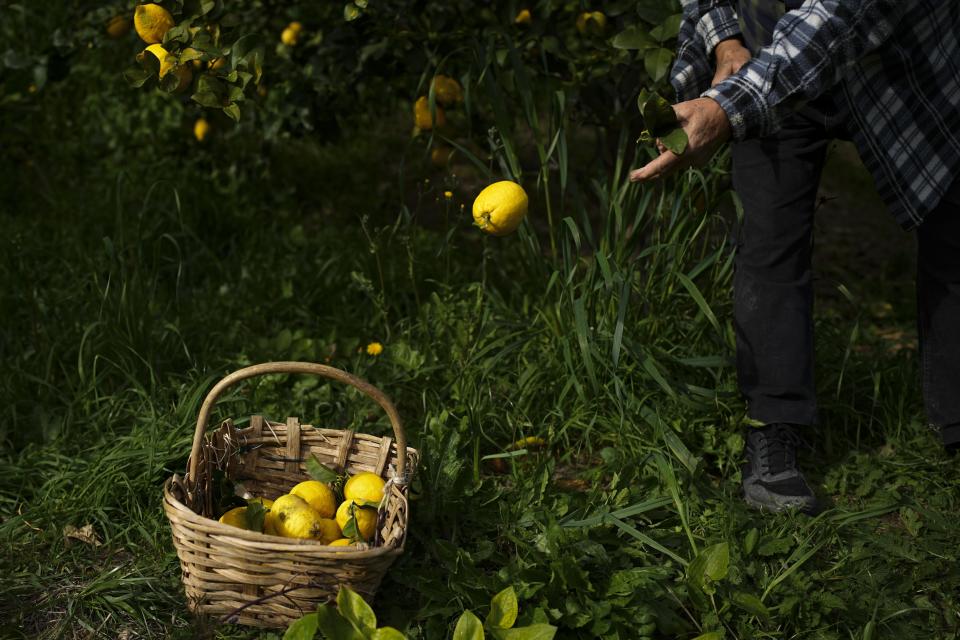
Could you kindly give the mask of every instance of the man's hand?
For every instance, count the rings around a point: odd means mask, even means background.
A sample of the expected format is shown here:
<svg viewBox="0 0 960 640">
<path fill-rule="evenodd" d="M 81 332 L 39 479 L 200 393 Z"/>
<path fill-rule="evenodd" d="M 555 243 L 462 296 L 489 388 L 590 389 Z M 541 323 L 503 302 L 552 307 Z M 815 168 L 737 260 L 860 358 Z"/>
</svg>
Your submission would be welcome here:
<svg viewBox="0 0 960 640">
<path fill-rule="evenodd" d="M 751 55 L 748 49 L 745 48 L 739 39 L 734 38 L 722 41 L 715 46 L 714 51 L 716 62 L 715 74 L 712 81 L 711 86 L 715 86 L 731 75 L 737 73 L 744 64 L 751 59 Z"/>
<path fill-rule="evenodd" d="M 659 179 L 687 166 L 698 166 L 706 163 L 720 146 L 730 135 L 730 125 L 726 114 L 715 100 L 708 98 L 699 98 L 673 105 L 679 124 L 688 135 L 688 147 L 681 157 L 664 148 L 658 141 L 658 145 L 661 155 L 640 169 L 631 172 L 630 180 L 634 182 Z"/>
</svg>

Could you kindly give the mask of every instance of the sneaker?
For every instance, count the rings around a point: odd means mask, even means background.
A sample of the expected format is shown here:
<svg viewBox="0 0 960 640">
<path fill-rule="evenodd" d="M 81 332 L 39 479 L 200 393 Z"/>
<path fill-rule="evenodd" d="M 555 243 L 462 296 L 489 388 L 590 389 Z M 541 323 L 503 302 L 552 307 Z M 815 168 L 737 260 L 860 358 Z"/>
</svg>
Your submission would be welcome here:
<svg viewBox="0 0 960 640">
<path fill-rule="evenodd" d="M 940 438 L 946 452 L 950 456 L 957 456 L 960 452 L 960 423 L 944 426 L 939 428 Z"/>
<path fill-rule="evenodd" d="M 818 509 L 817 499 L 796 464 L 796 448 L 802 441 L 792 425 L 777 423 L 758 428 L 751 428 L 747 430 L 746 447 L 747 461 L 742 470 L 742 483 L 745 501 L 754 507 L 773 512 L 777 512 L 790 508 L 797 508 L 806 513 L 815 513 Z"/>
</svg>

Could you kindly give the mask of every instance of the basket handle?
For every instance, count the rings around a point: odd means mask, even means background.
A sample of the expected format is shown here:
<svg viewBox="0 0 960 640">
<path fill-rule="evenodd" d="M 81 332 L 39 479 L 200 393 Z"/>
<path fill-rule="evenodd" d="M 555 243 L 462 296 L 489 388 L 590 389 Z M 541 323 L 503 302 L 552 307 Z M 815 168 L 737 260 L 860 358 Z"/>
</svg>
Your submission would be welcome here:
<svg viewBox="0 0 960 640">
<path fill-rule="evenodd" d="M 395 437 L 398 456 L 398 466 L 397 473 L 400 479 L 404 477 L 406 462 L 406 437 L 398 412 L 389 398 L 377 388 L 361 379 L 337 368 L 309 362 L 282 361 L 259 364 L 246 367 L 229 374 L 221 380 L 210 390 L 201 407 L 196 426 L 188 466 L 188 478 L 192 481 L 197 475 L 202 440 L 213 407 L 221 394 L 230 387 L 243 380 L 263 375 L 288 373 L 317 375 L 353 386 L 363 393 L 377 402 L 389 417 Z"/>
</svg>

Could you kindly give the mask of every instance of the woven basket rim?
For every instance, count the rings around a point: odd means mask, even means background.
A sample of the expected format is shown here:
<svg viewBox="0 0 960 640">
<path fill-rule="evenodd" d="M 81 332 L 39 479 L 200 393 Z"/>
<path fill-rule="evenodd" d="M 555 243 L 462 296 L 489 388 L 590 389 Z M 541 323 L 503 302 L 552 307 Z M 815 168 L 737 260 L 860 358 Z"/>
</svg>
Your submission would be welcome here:
<svg viewBox="0 0 960 640">
<path fill-rule="evenodd" d="M 217 536 L 222 536 L 224 543 L 232 544 L 238 547 L 246 547 L 252 552 L 259 550 L 266 551 L 300 551 L 309 550 L 312 555 L 321 555 L 339 559 L 353 558 L 358 559 L 372 558 L 383 555 L 399 553 L 403 551 L 406 534 L 399 545 L 371 547 L 363 549 L 344 547 L 331 547 L 316 540 L 289 538 L 241 529 L 201 515 L 176 498 L 171 490 L 172 483 L 179 477 L 175 474 L 165 481 L 163 485 L 164 506 L 168 519 L 180 517 L 198 526 L 208 527 L 214 530 L 222 530 Z"/>
</svg>

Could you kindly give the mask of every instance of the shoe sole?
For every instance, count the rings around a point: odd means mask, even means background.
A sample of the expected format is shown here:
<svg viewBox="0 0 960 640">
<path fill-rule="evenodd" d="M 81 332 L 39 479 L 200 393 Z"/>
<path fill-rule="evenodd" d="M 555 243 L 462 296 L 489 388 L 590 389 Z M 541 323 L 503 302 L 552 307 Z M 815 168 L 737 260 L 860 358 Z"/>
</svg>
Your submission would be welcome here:
<svg viewBox="0 0 960 640">
<path fill-rule="evenodd" d="M 808 514 L 815 514 L 818 510 L 818 504 L 815 498 L 786 497 L 770 492 L 758 485 L 751 485 L 743 487 L 743 496 L 746 503 L 754 508 L 775 513 L 794 508 Z"/>
</svg>

